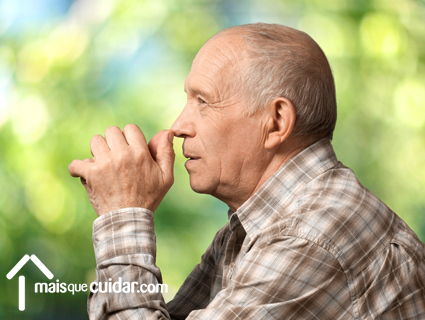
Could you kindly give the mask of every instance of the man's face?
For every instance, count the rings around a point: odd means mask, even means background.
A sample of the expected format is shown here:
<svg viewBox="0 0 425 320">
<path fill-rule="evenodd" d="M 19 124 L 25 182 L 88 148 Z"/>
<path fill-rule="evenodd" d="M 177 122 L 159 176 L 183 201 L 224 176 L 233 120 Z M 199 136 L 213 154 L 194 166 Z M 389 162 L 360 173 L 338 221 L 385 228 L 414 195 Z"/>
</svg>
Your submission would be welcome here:
<svg viewBox="0 0 425 320">
<path fill-rule="evenodd" d="M 244 196 L 255 188 L 254 182 L 263 168 L 262 162 L 264 150 L 263 143 L 264 135 L 262 130 L 264 122 L 261 116 L 261 112 L 250 117 L 244 116 L 245 102 L 240 93 L 241 77 L 240 70 L 246 66 L 242 40 L 237 37 L 224 34 L 216 37 L 208 41 L 201 49 L 193 62 L 191 70 L 185 82 L 185 90 L 187 94 L 187 103 L 183 111 L 171 128 L 178 137 L 184 138 L 183 149 L 184 156 L 190 159 L 184 164 L 190 176 L 190 185 L 195 192 L 211 194 L 224 201 L 229 198 L 233 199 Z"/>
</svg>

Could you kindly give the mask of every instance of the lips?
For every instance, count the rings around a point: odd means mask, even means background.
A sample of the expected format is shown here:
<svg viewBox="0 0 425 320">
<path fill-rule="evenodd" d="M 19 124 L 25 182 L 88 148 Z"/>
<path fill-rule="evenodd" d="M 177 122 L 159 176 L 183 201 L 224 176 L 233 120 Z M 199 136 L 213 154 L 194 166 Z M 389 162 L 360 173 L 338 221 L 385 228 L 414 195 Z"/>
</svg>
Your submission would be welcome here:
<svg viewBox="0 0 425 320">
<path fill-rule="evenodd" d="M 197 157 L 189 155 L 183 154 L 183 156 L 189 160 L 197 160 L 200 158 L 198 157 Z"/>
<path fill-rule="evenodd" d="M 187 170 L 191 170 L 188 168 L 192 168 L 192 164 L 193 165 L 199 162 L 197 160 L 201 158 L 190 153 L 184 152 L 183 153 L 184 157 L 188 159 L 185 163 L 185 166 Z"/>
<path fill-rule="evenodd" d="M 201 157 L 198 157 L 194 155 L 187 153 L 183 152 L 184 157 L 188 159 L 189 160 L 196 160 L 200 158 Z"/>
<path fill-rule="evenodd" d="M 194 152 L 193 153 L 187 145 L 185 146 L 186 142 L 187 143 L 186 139 L 185 139 L 182 146 L 182 152 L 184 157 L 188 159 L 185 163 L 192 162 L 195 160 L 196 160 L 200 159 L 199 155 L 198 157 Z"/>
</svg>

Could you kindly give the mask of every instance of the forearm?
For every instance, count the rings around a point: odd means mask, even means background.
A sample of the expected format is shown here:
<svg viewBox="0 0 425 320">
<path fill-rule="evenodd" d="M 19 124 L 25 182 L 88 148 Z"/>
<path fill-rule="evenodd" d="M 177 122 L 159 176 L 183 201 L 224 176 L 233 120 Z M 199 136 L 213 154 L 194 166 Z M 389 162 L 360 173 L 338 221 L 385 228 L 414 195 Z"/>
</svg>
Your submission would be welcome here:
<svg viewBox="0 0 425 320">
<path fill-rule="evenodd" d="M 160 270 L 155 266 L 156 250 L 156 244 L 153 223 L 153 213 L 147 209 L 135 208 L 127 208 L 111 212 L 96 219 L 93 226 L 93 240 L 97 266 L 96 271 L 97 277 L 96 282 L 104 284 L 119 282 L 120 278 L 123 284 L 127 284 L 127 288 L 118 292 L 109 292 L 109 284 L 107 292 L 103 293 L 98 290 L 105 291 L 105 285 L 101 288 L 97 287 L 97 292 L 91 292 L 88 301 L 88 311 L 90 319 L 170 319 L 162 294 L 156 290 L 162 287 L 157 285 L 162 283 Z M 154 284 L 155 292 L 148 292 L 154 290 L 146 290 L 148 284 Z M 143 283 L 144 287 L 140 288 Z"/>
</svg>

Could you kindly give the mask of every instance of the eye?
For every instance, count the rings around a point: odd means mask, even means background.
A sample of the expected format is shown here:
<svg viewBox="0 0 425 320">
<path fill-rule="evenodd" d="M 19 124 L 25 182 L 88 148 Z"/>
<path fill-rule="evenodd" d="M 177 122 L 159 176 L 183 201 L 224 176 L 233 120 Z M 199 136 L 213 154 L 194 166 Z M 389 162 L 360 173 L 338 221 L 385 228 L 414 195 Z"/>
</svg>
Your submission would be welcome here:
<svg viewBox="0 0 425 320">
<path fill-rule="evenodd" d="M 206 103 L 202 98 L 198 97 L 199 102 L 202 104 L 206 104 Z"/>
</svg>

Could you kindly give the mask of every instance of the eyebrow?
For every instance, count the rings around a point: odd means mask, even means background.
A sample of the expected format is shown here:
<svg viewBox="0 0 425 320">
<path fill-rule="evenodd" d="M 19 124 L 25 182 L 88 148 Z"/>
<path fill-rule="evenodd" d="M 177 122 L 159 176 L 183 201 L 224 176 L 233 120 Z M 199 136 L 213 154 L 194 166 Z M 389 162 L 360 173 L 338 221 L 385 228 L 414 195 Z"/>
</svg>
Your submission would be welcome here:
<svg viewBox="0 0 425 320">
<path fill-rule="evenodd" d="M 200 94 L 202 96 L 207 97 L 211 97 L 211 93 L 210 95 L 207 91 L 205 91 L 199 88 L 194 87 L 196 88 L 192 88 L 188 91 L 190 91 L 196 94 Z M 187 93 L 185 86 L 184 88 L 184 92 Z"/>
</svg>

